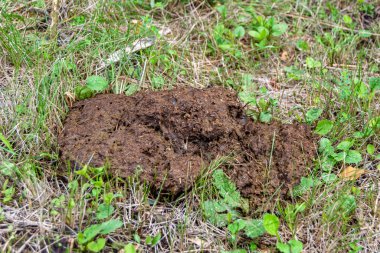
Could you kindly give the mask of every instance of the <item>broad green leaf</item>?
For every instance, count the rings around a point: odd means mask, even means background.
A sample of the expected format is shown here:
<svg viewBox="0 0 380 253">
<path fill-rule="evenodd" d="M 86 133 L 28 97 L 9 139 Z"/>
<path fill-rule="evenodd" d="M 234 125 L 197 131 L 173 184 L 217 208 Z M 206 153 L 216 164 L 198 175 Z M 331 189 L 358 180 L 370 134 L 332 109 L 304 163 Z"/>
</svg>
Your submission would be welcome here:
<svg viewBox="0 0 380 253">
<path fill-rule="evenodd" d="M 309 48 L 309 46 L 307 42 L 303 40 L 299 40 L 296 42 L 296 46 L 299 50 L 303 51 L 307 51 Z"/>
<path fill-rule="evenodd" d="M 319 61 L 315 60 L 311 57 L 307 57 L 306 59 L 306 63 L 307 67 L 311 69 L 316 68 L 320 68 L 322 65 L 323 64 Z"/>
<path fill-rule="evenodd" d="M 318 108 L 313 108 L 309 110 L 308 110 L 306 114 L 306 122 L 310 124 L 317 120 L 321 115 L 323 111 L 322 109 Z"/>
<path fill-rule="evenodd" d="M 347 155 L 347 153 L 345 152 L 338 152 L 340 153 L 336 153 L 332 154 L 333 158 L 338 162 L 343 161 L 346 159 Z"/>
<path fill-rule="evenodd" d="M 280 222 L 279 218 L 275 215 L 266 213 L 263 217 L 263 225 L 267 233 L 271 235 L 275 236 L 277 235 L 280 224 Z"/>
<path fill-rule="evenodd" d="M 370 91 L 373 92 L 377 90 L 380 90 L 380 77 L 371 77 L 369 80 Z"/>
<path fill-rule="evenodd" d="M 325 135 L 331 131 L 333 127 L 333 122 L 329 120 L 325 119 L 320 121 L 319 121 L 316 128 L 315 132 L 320 135 Z"/>
<path fill-rule="evenodd" d="M 112 219 L 110 220 L 105 222 L 101 224 L 101 230 L 100 234 L 105 235 L 113 232 L 119 228 L 123 226 L 123 222 L 120 220 Z"/>
<path fill-rule="evenodd" d="M 301 253 L 303 249 L 303 243 L 300 241 L 292 239 L 293 240 L 289 240 L 288 243 L 290 246 L 290 248 L 292 253 Z"/>
<path fill-rule="evenodd" d="M 104 248 L 106 241 L 104 238 L 99 238 L 95 241 L 91 241 L 93 242 L 88 243 L 87 248 L 89 251 L 94 252 L 99 252 Z"/>
<path fill-rule="evenodd" d="M 284 253 L 293 253 L 290 250 L 290 245 L 286 243 L 278 242 L 276 244 L 277 249 L 281 252 Z"/>
<path fill-rule="evenodd" d="M 228 225 L 228 230 L 233 234 L 237 234 L 240 230 L 244 229 L 246 224 L 244 220 L 240 219 L 238 219 L 236 220 L 232 223 Z"/>
<path fill-rule="evenodd" d="M 264 234 L 265 233 L 265 229 L 263 225 L 263 221 L 260 219 L 257 219 L 253 220 L 249 220 L 245 221 L 245 226 L 244 230 L 246 235 L 250 238 L 256 238 Z"/>
<path fill-rule="evenodd" d="M 330 140 L 326 138 L 321 138 L 320 143 L 319 141 L 319 146 L 318 151 L 323 154 L 328 155 L 332 154 L 334 151 L 334 149 L 332 145 Z"/>
<path fill-rule="evenodd" d="M 371 155 L 373 155 L 375 152 L 375 146 L 372 144 L 368 144 L 367 147 L 367 153 Z"/>
<path fill-rule="evenodd" d="M 245 34 L 245 30 L 243 26 L 238 26 L 234 29 L 233 33 L 235 38 L 239 39 L 243 38 Z"/>
<path fill-rule="evenodd" d="M 136 249 L 134 245 L 131 243 L 127 244 L 124 248 L 124 253 L 136 253 Z"/>
<path fill-rule="evenodd" d="M 152 239 L 152 246 L 158 245 L 157 244 L 161 239 L 161 234 L 159 231 L 159 233 L 155 235 Z"/>
<path fill-rule="evenodd" d="M 352 24 L 352 18 L 350 16 L 346 15 L 344 15 L 343 18 L 344 23 L 348 25 Z"/>
<path fill-rule="evenodd" d="M 288 25 L 284 23 L 279 23 L 281 24 L 275 24 L 272 28 L 272 35 L 275 36 L 279 36 L 283 35 L 286 31 L 288 27 Z"/>
<path fill-rule="evenodd" d="M 94 76 L 89 76 L 86 81 L 86 86 L 93 91 L 100 92 L 106 90 L 108 86 L 108 82 L 104 77 L 93 75 Z"/>
<path fill-rule="evenodd" d="M 227 15 L 227 9 L 225 5 L 220 5 L 216 7 L 216 9 L 221 15 L 223 19 L 225 19 Z"/>
<path fill-rule="evenodd" d="M 347 155 L 345 159 L 345 162 L 350 164 L 354 164 L 358 163 L 362 161 L 362 156 L 359 151 L 353 150 L 349 150 L 347 153 Z"/>
<path fill-rule="evenodd" d="M 100 231 L 102 230 L 101 225 L 102 224 L 94 224 L 96 225 L 91 225 L 91 226 L 85 229 L 83 233 L 79 233 L 78 236 L 78 243 L 81 244 L 85 244 L 93 239 L 98 235 L 99 235 Z"/>
<path fill-rule="evenodd" d="M 265 123 L 270 123 L 270 122 L 272 118 L 272 114 L 268 112 L 261 112 L 259 118 L 260 122 Z"/>
<path fill-rule="evenodd" d="M 347 151 L 352 147 L 353 143 L 352 141 L 343 141 L 339 143 L 336 148 L 338 150 Z"/>
<path fill-rule="evenodd" d="M 277 248 L 280 252 L 285 253 L 301 253 L 303 249 L 303 245 L 300 241 L 292 239 L 293 240 L 289 240 L 288 243 L 284 243 L 278 242 L 276 245 Z"/>
<path fill-rule="evenodd" d="M 106 204 L 102 204 L 100 205 L 99 206 L 96 215 L 97 219 L 103 219 L 107 218 L 112 215 L 114 211 L 114 207 L 112 205 Z"/>
</svg>

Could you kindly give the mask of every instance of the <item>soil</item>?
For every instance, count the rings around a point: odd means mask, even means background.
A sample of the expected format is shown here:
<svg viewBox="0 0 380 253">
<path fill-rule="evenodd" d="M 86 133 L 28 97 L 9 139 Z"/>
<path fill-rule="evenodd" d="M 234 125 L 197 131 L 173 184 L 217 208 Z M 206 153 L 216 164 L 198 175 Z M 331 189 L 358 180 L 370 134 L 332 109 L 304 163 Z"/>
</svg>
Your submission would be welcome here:
<svg viewBox="0 0 380 253">
<path fill-rule="evenodd" d="M 103 166 L 107 161 L 110 165 L 109 171 L 119 176 L 124 177 L 135 175 L 138 169 L 140 179 L 148 182 L 153 188 L 172 195 L 178 195 L 189 189 L 200 174 L 202 168 L 219 155 L 234 155 L 234 163 L 224 168 L 225 172 L 236 184 L 243 196 L 250 199 L 251 206 L 258 206 L 273 197 L 285 197 L 288 191 L 299 182 L 300 178 L 308 174 L 308 168 L 315 154 L 315 141 L 309 126 L 298 124 L 283 125 L 277 122 L 270 124 L 255 123 L 252 119 L 246 116 L 235 92 L 219 87 L 212 87 L 203 90 L 192 88 L 178 88 L 168 91 L 143 91 L 131 96 L 108 94 L 97 95 L 93 98 L 76 102 L 71 109 L 64 123 L 64 128 L 58 138 L 61 158 L 65 161 L 80 165 L 88 163 L 94 166 Z"/>
</svg>

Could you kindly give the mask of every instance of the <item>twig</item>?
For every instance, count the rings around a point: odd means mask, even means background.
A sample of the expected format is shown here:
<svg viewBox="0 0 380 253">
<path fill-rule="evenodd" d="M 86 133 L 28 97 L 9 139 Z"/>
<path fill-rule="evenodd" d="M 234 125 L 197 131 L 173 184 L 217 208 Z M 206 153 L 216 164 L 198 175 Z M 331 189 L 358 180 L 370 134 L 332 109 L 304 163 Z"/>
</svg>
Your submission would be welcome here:
<svg viewBox="0 0 380 253">
<path fill-rule="evenodd" d="M 53 0 L 52 5 L 51 18 L 50 33 L 52 38 L 56 38 L 57 36 L 57 29 L 59 20 L 59 16 L 60 0 Z"/>
</svg>

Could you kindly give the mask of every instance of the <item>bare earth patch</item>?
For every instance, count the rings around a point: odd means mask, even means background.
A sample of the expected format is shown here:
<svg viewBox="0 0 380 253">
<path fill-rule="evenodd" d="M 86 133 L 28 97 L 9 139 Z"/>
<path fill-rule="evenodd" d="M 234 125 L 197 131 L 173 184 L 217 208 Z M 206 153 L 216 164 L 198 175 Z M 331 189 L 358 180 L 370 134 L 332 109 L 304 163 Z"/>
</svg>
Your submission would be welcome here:
<svg viewBox="0 0 380 253">
<path fill-rule="evenodd" d="M 243 106 L 239 103 L 235 92 L 219 87 L 213 87 L 206 89 L 184 88 L 156 92 L 146 91 L 128 97 L 123 95 L 105 94 L 75 103 L 65 120 L 64 127 L 58 139 L 62 159 L 81 166 L 88 163 L 94 166 L 101 166 L 109 162 L 111 172 L 122 177 L 127 177 L 139 172 L 141 180 L 147 181 L 155 189 L 161 189 L 165 193 L 177 195 L 189 189 L 201 172 L 201 168 L 219 155 L 233 155 L 236 161 L 224 170 L 236 184 L 243 196 L 250 199 L 251 206 L 259 206 L 275 196 L 285 197 L 289 190 L 298 183 L 301 177 L 308 175 L 308 168 L 315 154 L 315 142 L 309 127 L 300 124 L 284 125 L 276 122 L 269 125 L 257 123 L 245 115 Z"/>
</svg>

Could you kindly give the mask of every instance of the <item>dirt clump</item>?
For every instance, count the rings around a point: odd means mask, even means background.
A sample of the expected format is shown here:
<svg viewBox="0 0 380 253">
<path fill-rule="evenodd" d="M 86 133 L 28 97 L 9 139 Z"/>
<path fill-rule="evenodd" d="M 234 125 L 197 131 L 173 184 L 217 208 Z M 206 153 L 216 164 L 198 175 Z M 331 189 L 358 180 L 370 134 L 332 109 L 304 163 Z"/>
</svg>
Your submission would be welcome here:
<svg viewBox="0 0 380 253">
<path fill-rule="evenodd" d="M 131 96 L 111 94 L 104 94 L 75 103 L 64 122 L 64 128 L 58 138 L 61 159 L 77 164 L 90 164 L 94 166 L 102 166 L 107 161 L 110 165 L 110 171 L 121 177 L 133 176 L 138 168 L 141 180 L 147 181 L 154 188 L 170 194 L 177 195 L 189 189 L 201 172 L 201 168 L 219 155 L 234 155 L 235 163 L 231 166 L 224 168 L 244 196 L 249 198 L 253 206 L 259 205 L 275 195 L 283 196 L 308 173 L 307 167 L 315 155 L 314 138 L 308 126 L 298 124 L 286 125 L 275 123 L 269 125 L 256 123 L 244 114 L 244 110 L 235 92 L 219 87 L 214 87 L 201 90 L 193 88 L 178 88 L 168 91 L 143 91 Z"/>
</svg>

